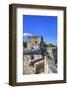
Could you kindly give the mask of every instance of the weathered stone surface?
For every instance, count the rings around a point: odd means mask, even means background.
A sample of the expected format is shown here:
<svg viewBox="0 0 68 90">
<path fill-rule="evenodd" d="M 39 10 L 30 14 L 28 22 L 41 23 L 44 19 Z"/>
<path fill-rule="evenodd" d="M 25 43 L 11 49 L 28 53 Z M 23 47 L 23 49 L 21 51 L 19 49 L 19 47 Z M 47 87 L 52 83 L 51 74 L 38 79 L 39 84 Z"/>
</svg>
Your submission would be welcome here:
<svg viewBox="0 0 68 90">
<path fill-rule="evenodd" d="M 31 52 L 32 52 L 36 50 L 41 50 L 42 46 L 41 48 L 43 40 L 42 37 L 34 36 L 31 37 L 30 36 L 27 42 L 27 48 L 24 49 L 27 54 L 24 54 L 23 59 L 23 74 L 26 75 L 31 74 L 35 74 L 46 73 L 44 74 L 53 73 L 57 73 L 56 64 L 55 66 L 55 61 L 56 57 L 55 59 L 56 55 L 55 57 L 56 54 L 57 56 L 56 47 L 53 48 L 53 47 L 48 48 L 48 46 L 46 49 L 49 54 L 51 58 L 52 59 L 47 58 L 47 56 L 44 57 L 44 59 L 41 53 L 39 54 L 34 54 L 35 52 L 32 54 Z M 30 62 L 34 61 L 35 59 L 35 63 L 32 65 L 30 65 Z M 43 58 L 43 60 L 40 60 L 40 58 Z M 31 53 L 29 54 L 28 55 L 29 52 Z M 38 61 L 39 62 L 36 61 L 37 59 Z"/>
</svg>

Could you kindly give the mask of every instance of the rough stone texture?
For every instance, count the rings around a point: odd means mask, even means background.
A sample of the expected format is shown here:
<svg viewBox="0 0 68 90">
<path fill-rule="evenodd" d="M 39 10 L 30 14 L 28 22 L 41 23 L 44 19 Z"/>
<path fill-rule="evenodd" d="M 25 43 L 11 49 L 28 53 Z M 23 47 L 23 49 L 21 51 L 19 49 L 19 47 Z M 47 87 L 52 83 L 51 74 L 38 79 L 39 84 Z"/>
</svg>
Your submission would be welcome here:
<svg viewBox="0 0 68 90">
<path fill-rule="evenodd" d="M 47 52 L 48 52 L 51 58 L 52 59 L 49 59 L 45 56 L 43 60 L 37 62 L 32 66 L 31 67 L 30 62 L 35 60 L 38 59 L 42 58 L 42 54 L 38 54 L 30 55 L 32 54 L 28 55 L 24 55 L 23 58 L 23 74 L 26 75 L 31 74 L 35 74 L 46 73 L 44 74 L 52 73 L 56 73 L 57 72 L 55 62 L 55 56 L 56 54 L 57 56 L 57 52 L 55 52 L 55 50 L 57 48 L 49 47 L 51 48 L 47 48 Z M 31 50 L 32 51 L 33 50 L 40 49 L 42 45 L 43 39 L 40 37 L 32 36 L 31 38 L 30 36 L 27 42 L 27 48 L 24 50 Z M 53 54 L 55 53 L 55 55 Z"/>
<path fill-rule="evenodd" d="M 52 64 L 55 65 L 55 63 L 53 53 L 53 48 L 47 48 L 47 53 L 48 51 L 49 55 L 52 59 Z"/>
<path fill-rule="evenodd" d="M 36 36 L 32 36 L 31 38 L 30 36 L 27 42 L 27 48 L 31 49 L 29 50 L 40 48 L 41 45 L 43 40 L 42 37 Z"/>
<path fill-rule="evenodd" d="M 40 61 L 34 64 L 35 72 L 36 74 L 44 72 L 45 63 L 44 62 L 46 61 L 43 60 L 41 61 Z"/>
</svg>

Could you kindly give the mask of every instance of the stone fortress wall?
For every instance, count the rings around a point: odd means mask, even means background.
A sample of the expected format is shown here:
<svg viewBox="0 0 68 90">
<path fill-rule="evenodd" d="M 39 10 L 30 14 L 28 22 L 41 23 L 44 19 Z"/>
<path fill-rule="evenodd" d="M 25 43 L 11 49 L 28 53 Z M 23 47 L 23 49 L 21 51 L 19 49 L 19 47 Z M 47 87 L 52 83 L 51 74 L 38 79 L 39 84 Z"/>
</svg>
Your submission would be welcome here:
<svg viewBox="0 0 68 90">
<path fill-rule="evenodd" d="M 56 48 L 46 48 L 49 54 L 52 59 L 53 60 L 48 59 L 46 56 L 43 58 L 41 53 L 39 54 L 37 54 L 37 51 L 36 52 L 36 54 L 32 54 L 32 52 L 29 56 L 29 54 L 24 54 L 23 61 L 23 74 L 25 75 L 32 74 L 45 73 L 45 74 L 50 73 L 56 73 L 57 72 L 55 64 L 55 59 L 54 61 L 55 57 L 54 59 L 53 49 L 55 51 Z M 36 50 L 38 49 L 41 50 L 43 39 L 42 37 L 36 36 L 32 36 L 28 38 L 26 52 L 28 51 L 29 53 L 29 51 L 33 52 L 33 50 Z"/>
</svg>

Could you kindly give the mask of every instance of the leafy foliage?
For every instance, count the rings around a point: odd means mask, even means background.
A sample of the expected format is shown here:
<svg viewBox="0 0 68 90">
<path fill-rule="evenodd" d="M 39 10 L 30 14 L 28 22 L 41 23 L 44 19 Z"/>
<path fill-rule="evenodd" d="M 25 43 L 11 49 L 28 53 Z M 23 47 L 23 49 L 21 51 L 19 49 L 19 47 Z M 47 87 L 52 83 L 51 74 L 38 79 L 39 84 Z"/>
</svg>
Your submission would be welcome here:
<svg viewBox="0 0 68 90">
<path fill-rule="evenodd" d="M 54 46 L 51 42 L 49 45 L 48 43 L 48 47 L 55 47 L 55 44 Z"/>
<path fill-rule="evenodd" d="M 27 42 L 24 42 L 23 40 L 23 47 L 26 48 L 27 46 Z"/>
<path fill-rule="evenodd" d="M 43 45 L 43 47 L 57 47 L 55 45 L 51 43 L 49 44 L 48 44 L 44 42 L 42 43 Z"/>
<path fill-rule="evenodd" d="M 43 47 L 47 47 L 47 45 L 44 41 L 42 44 L 43 44 Z"/>
<path fill-rule="evenodd" d="M 42 56 L 45 57 L 45 56 L 49 58 L 50 59 L 52 59 L 47 51 L 43 52 L 42 51 Z"/>
</svg>

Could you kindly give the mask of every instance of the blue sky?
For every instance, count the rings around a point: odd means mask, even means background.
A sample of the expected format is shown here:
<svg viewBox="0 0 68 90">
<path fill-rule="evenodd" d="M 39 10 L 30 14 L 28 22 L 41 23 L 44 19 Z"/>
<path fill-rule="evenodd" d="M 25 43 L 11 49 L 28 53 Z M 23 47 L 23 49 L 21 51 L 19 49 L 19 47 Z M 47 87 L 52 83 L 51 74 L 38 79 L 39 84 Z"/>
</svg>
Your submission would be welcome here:
<svg viewBox="0 0 68 90">
<path fill-rule="evenodd" d="M 40 16 L 28 15 L 24 15 L 23 18 L 23 32 L 25 36 L 29 34 L 29 35 L 38 36 L 43 36 L 44 41 L 47 43 L 52 43 L 56 45 L 57 43 L 57 16 Z"/>
</svg>

